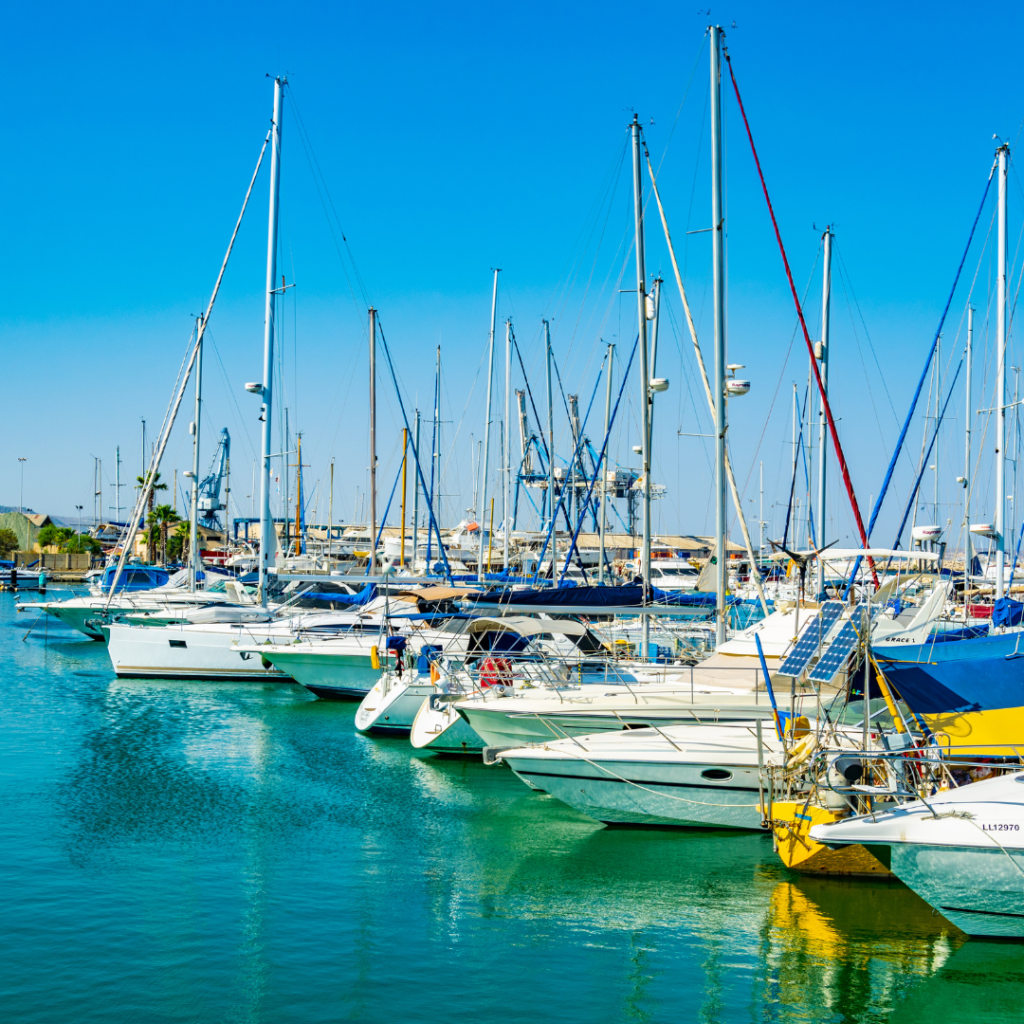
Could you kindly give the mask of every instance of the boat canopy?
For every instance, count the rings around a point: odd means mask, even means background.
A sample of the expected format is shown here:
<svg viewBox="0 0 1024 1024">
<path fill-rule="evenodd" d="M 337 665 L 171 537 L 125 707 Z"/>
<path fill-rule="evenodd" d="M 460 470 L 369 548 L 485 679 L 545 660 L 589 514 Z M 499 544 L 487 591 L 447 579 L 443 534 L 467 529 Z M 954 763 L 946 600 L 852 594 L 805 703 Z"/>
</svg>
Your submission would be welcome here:
<svg viewBox="0 0 1024 1024">
<path fill-rule="evenodd" d="M 541 619 L 525 616 L 507 616 L 503 617 L 482 617 L 473 620 L 466 629 L 469 634 L 479 634 L 491 631 L 498 632 L 502 631 L 513 632 L 523 637 L 530 637 L 543 634 L 574 636 L 584 636 L 587 632 L 587 627 L 581 623 L 570 620 L 561 620 Z"/>
</svg>

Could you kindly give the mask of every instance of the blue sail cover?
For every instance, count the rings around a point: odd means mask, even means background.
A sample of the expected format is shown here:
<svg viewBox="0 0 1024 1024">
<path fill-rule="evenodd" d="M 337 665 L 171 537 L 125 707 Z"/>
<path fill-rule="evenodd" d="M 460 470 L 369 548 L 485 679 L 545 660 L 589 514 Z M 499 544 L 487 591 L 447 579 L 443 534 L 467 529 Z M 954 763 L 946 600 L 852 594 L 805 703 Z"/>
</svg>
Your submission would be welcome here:
<svg viewBox="0 0 1024 1024">
<path fill-rule="evenodd" d="M 482 595 L 477 600 L 477 604 L 491 604 L 524 608 L 531 606 L 563 606 L 567 608 L 582 606 L 590 608 L 611 607 L 643 607 L 643 587 L 637 583 L 617 586 L 571 586 L 555 588 L 535 588 Z M 716 602 L 714 593 L 686 592 L 668 592 L 650 588 L 652 604 L 680 607 L 713 608 Z M 740 598 L 731 597 L 726 600 L 731 605 L 741 604 Z"/>
</svg>

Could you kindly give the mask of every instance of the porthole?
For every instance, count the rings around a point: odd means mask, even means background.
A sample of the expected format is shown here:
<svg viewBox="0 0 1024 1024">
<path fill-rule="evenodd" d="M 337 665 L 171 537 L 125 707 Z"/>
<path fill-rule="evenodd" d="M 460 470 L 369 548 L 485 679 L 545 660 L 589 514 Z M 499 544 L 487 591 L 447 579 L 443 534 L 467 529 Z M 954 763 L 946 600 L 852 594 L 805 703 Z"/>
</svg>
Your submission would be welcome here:
<svg viewBox="0 0 1024 1024">
<path fill-rule="evenodd" d="M 726 781 L 732 779 L 733 775 L 730 771 L 718 768 L 713 768 L 702 771 L 701 777 L 710 781 Z"/>
</svg>

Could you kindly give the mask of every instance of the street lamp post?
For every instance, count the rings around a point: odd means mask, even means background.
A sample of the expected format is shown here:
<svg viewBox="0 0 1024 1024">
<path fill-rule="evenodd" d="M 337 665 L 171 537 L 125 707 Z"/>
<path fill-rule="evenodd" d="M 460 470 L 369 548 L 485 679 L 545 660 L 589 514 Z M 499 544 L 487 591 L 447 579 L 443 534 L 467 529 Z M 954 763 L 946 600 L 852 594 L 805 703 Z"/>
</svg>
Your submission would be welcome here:
<svg viewBox="0 0 1024 1024">
<path fill-rule="evenodd" d="M 19 457 L 18 460 L 20 464 L 20 473 L 21 479 L 20 490 L 19 511 L 24 515 L 23 496 L 24 472 L 24 464 L 28 459 L 24 457 Z"/>
<path fill-rule="evenodd" d="M 79 549 L 81 546 L 82 522 L 82 515 L 83 505 L 77 505 L 75 506 L 78 511 L 78 543 Z"/>
</svg>

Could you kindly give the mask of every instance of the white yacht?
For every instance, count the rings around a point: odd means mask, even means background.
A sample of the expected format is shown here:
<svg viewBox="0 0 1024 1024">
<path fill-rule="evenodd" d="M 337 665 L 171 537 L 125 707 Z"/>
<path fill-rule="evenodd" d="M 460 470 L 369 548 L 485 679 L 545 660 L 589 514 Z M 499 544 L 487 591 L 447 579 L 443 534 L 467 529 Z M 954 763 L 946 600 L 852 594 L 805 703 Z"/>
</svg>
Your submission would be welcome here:
<svg viewBox="0 0 1024 1024">
<path fill-rule="evenodd" d="M 116 594 L 110 598 L 98 588 L 88 595 L 60 600 L 22 602 L 17 605 L 18 612 L 37 608 L 91 639 L 103 641 L 105 637 L 104 627 L 125 615 L 144 613 L 162 614 L 171 617 L 187 617 L 197 610 L 214 606 L 229 606 L 245 604 L 244 589 L 234 580 L 218 580 L 211 588 L 189 592 L 180 573 L 164 586 Z"/>
<path fill-rule="evenodd" d="M 972 936 L 1024 938 L 1024 772 L 972 783 L 869 815 L 814 826 L 810 831 L 811 838 L 832 848 L 860 843 L 874 850 L 897 877 L 955 925 Z"/>
<path fill-rule="evenodd" d="M 713 726 L 692 725 L 651 728 L 567 738 L 535 746 L 507 749 L 497 754 L 531 788 L 545 792 L 593 818 L 607 824 L 691 827 L 714 827 L 763 830 L 760 766 L 784 758 L 784 748 L 771 724 L 758 722 Z"/>
</svg>

